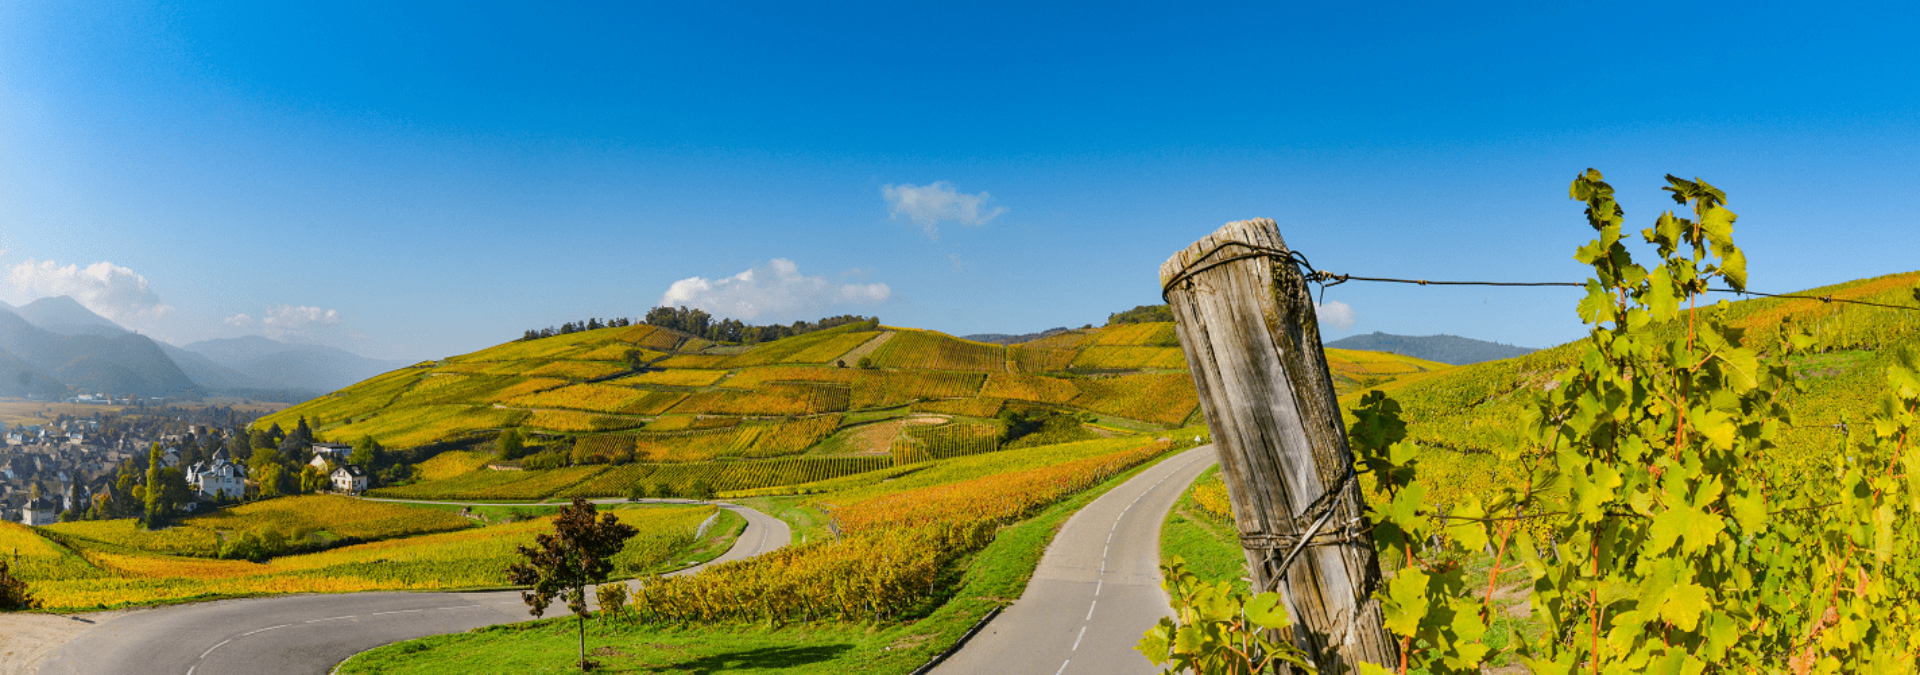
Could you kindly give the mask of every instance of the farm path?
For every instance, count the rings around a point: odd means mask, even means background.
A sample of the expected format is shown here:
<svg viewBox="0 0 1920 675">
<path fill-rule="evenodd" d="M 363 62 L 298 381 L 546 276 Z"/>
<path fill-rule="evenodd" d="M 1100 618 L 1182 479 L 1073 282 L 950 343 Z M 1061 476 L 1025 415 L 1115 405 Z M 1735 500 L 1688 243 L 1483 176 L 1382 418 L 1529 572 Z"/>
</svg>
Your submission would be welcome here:
<svg viewBox="0 0 1920 675">
<path fill-rule="evenodd" d="M 484 592 L 383 592 L 281 596 L 217 601 L 132 611 L 86 630 L 53 653 L 39 670 L 40 674 L 141 673 L 185 673 L 189 675 L 219 675 L 233 673 L 328 673 L 335 665 L 359 652 L 393 642 L 531 619 L 518 591 Z M 674 573 L 691 574 L 711 564 L 751 557 L 782 548 L 792 540 L 788 524 L 759 511 L 723 502 L 721 506 L 744 517 L 748 524 L 728 552 L 711 562 Z M 564 604 L 548 608 L 548 616 L 565 615 Z M 661 503 L 700 503 L 687 500 L 644 500 Z M 623 503 L 627 500 L 595 500 L 599 503 Z"/>
<path fill-rule="evenodd" d="M 962 675 L 972 673 L 1064 675 L 1075 673 L 1124 674 L 1157 672 L 1134 647 L 1147 629 L 1171 612 L 1158 569 L 1162 523 L 1180 495 L 1216 459 L 1213 445 L 1198 447 L 1151 467 L 1087 505 L 1069 519 L 1050 544 L 1023 595 L 948 660 L 932 671 L 937 675 Z"/>
</svg>

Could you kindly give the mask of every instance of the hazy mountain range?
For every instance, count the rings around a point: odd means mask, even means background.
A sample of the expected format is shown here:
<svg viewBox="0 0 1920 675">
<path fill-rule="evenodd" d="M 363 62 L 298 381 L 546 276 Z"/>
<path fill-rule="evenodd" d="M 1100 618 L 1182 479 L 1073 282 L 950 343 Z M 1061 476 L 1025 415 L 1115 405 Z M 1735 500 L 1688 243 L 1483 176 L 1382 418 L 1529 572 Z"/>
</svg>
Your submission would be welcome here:
<svg viewBox="0 0 1920 675">
<path fill-rule="evenodd" d="M 191 398 L 208 395 L 231 395 L 297 401 L 330 392 L 411 362 L 369 359 L 333 347 L 285 343 L 259 336 L 217 339 L 176 346 L 135 333 L 85 308 L 68 296 L 40 299 L 17 308 L 0 302 L 0 396 L 60 397 L 80 393 Z"/>
</svg>

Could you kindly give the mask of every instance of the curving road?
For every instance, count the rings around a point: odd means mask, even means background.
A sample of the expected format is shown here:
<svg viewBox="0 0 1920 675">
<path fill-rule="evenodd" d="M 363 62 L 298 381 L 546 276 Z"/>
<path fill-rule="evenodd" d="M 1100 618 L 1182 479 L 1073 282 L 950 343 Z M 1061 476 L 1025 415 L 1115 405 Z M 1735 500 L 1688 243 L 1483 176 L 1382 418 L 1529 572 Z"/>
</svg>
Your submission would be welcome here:
<svg viewBox="0 0 1920 675">
<path fill-rule="evenodd" d="M 208 675 L 264 673 L 327 673 L 338 663 L 362 651 L 398 641 L 532 619 L 517 590 L 486 592 L 377 592 L 348 594 L 283 596 L 217 601 L 145 610 L 92 628 L 58 650 L 39 671 L 44 674 L 161 673 Z M 746 518 L 747 526 L 730 550 L 707 565 L 750 557 L 783 547 L 792 540 L 788 524 L 755 510 L 730 504 L 720 505 Z M 566 612 L 563 606 L 549 609 L 548 616 Z M 673 573 L 686 574 L 698 571 L 703 565 Z M 682 500 L 647 500 L 676 503 L 696 503 Z M 599 500 L 610 504 L 626 500 Z"/>
<path fill-rule="evenodd" d="M 1125 674 L 1158 672 L 1134 647 L 1149 628 L 1162 617 L 1171 615 L 1169 600 L 1160 586 L 1159 560 L 1162 523 L 1183 490 L 1216 460 L 1212 445 L 1191 449 L 1149 468 L 1081 509 L 1066 522 L 1054 539 L 1022 596 L 989 624 L 962 649 L 932 672 L 941 675 L 963 675 L 972 673 L 1062 675 L 1073 673 Z"/>
</svg>

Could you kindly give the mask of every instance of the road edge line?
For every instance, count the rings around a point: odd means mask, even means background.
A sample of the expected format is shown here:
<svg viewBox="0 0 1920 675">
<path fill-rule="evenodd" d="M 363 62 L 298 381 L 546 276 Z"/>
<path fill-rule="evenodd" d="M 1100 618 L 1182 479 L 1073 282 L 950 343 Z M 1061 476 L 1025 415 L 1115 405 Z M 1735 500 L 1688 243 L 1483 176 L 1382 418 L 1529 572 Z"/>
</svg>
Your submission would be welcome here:
<svg viewBox="0 0 1920 675">
<path fill-rule="evenodd" d="M 984 629 L 988 623 L 999 615 L 1006 606 L 1000 605 L 992 608 L 970 629 L 956 640 L 949 648 L 937 655 L 921 666 L 910 673 L 910 675 L 925 675 L 965 646 L 970 640 Z"/>
</svg>

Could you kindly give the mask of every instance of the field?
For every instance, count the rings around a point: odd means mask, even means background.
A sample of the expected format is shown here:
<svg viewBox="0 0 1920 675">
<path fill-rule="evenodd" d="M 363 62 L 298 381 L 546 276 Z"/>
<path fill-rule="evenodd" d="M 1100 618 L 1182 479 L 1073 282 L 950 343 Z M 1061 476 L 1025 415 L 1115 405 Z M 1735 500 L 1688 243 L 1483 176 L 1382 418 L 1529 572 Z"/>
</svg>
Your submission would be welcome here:
<svg viewBox="0 0 1920 675">
<path fill-rule="evenodd" d="M 270 532 L 290 541 L 313 541 L 318 548 L 340 541 L 371 541 L 469 528 L 470 522 L 458 515 L 330 495 L 312 495 L 259 501 L 184 520 L 181 524 L 158 531 L 139 530 L 133 519 L 60 523 L 42 529 L 67 543 L 92 547 L 200 557 L 217 557 L 228 540 L 243 534 L 263 535 Z"/>
<path fill-rule="evenodd" d="M 558 408 L 607 413 L 621 412 L 648 394 L 628 388 L 603 384 L 578 384 L 526 395 L 507 400 L 502 403 L 509 407 L 533 409 Z"/>
<path fill-rule="evenodd" d="M 1005 370 L 1005 348 L 1000 345 L 972 342 L 928 331 L 902 330 L 873 353 L 872 357 L 875 367 L 900 369 L 977 371 L 990 372 Z"/>
<path fill-rule="evenodd" d="M 1081 392 L 1072 379 L 1039 375 L 1027 375 L 1008 373 L 994 373 L 987 376 L 986 382 L 980 394 L 985 397 L 1056 404 L 1064 404 L 1078 397 Z"/>
<path fill-rule="evenodd" d="M 1166 370 L 1184 369 L 1186 365 L 1185 354 L 1177 347 L 1126 346 L 1094 346 L 1084 350 L 1070 363 L 1074 369 L 1108 370 L 1139 370 L 1143 369 Z"/>
<path fill-rule="evenodd" d="M 688 387 L 702 387 L 711 386 L 727 376 L 728 372 L 724 370 L 660 370 L 642 373 L 614 380 L 608 383 L 624 386 L 646 385 Z"/>
<path fill-rule="evenodd" d="M 1198 399 L 1190 376 L 1184 372 L 1155 374 L 1144 374 L 1083 378 L 1076 383 L 1081 393 L 1069 403 L 1096 412 L 1173 426 L 1184 420 L 1198 408 Z"/>
<path fill-rule="evenodd" d="M 496 587 L 504 584 L 504 567 L 517 558 L 514 547 L 530 543 L 535 534 L 552 530 L 548 518 L 525 522 L 378 541 L 307 554 L 278 557 L 264 563 L 235 560 L 212 560 L 154 554 L 75 538 L 70 549 L 11 524 L 0 525 L 0 545 L 19 546 L 23 552 L 22 575 L 48 608 L 69 610 L 215 597 L 291 593 Z M 633 576 L 656 570 L 671 556 L 693 544 L 693 529 L 715 511 L 713 506 L 628 508 L 616 511 L 622 520 L 642 530 L 614 560 L 619 576 Z M 465 518 L 429 509 L 384 505 L 429 513 L 425 517 Z"/>
<path fill-rule="evenodd" d="M 437 455 L 415 466 L 417 478 L 421 480 L 438 480 L 456 476 L 480 469 L 492 461 L 494 456 L 488 454 L 468 451 L 448 451 Z"/>
</svg>

